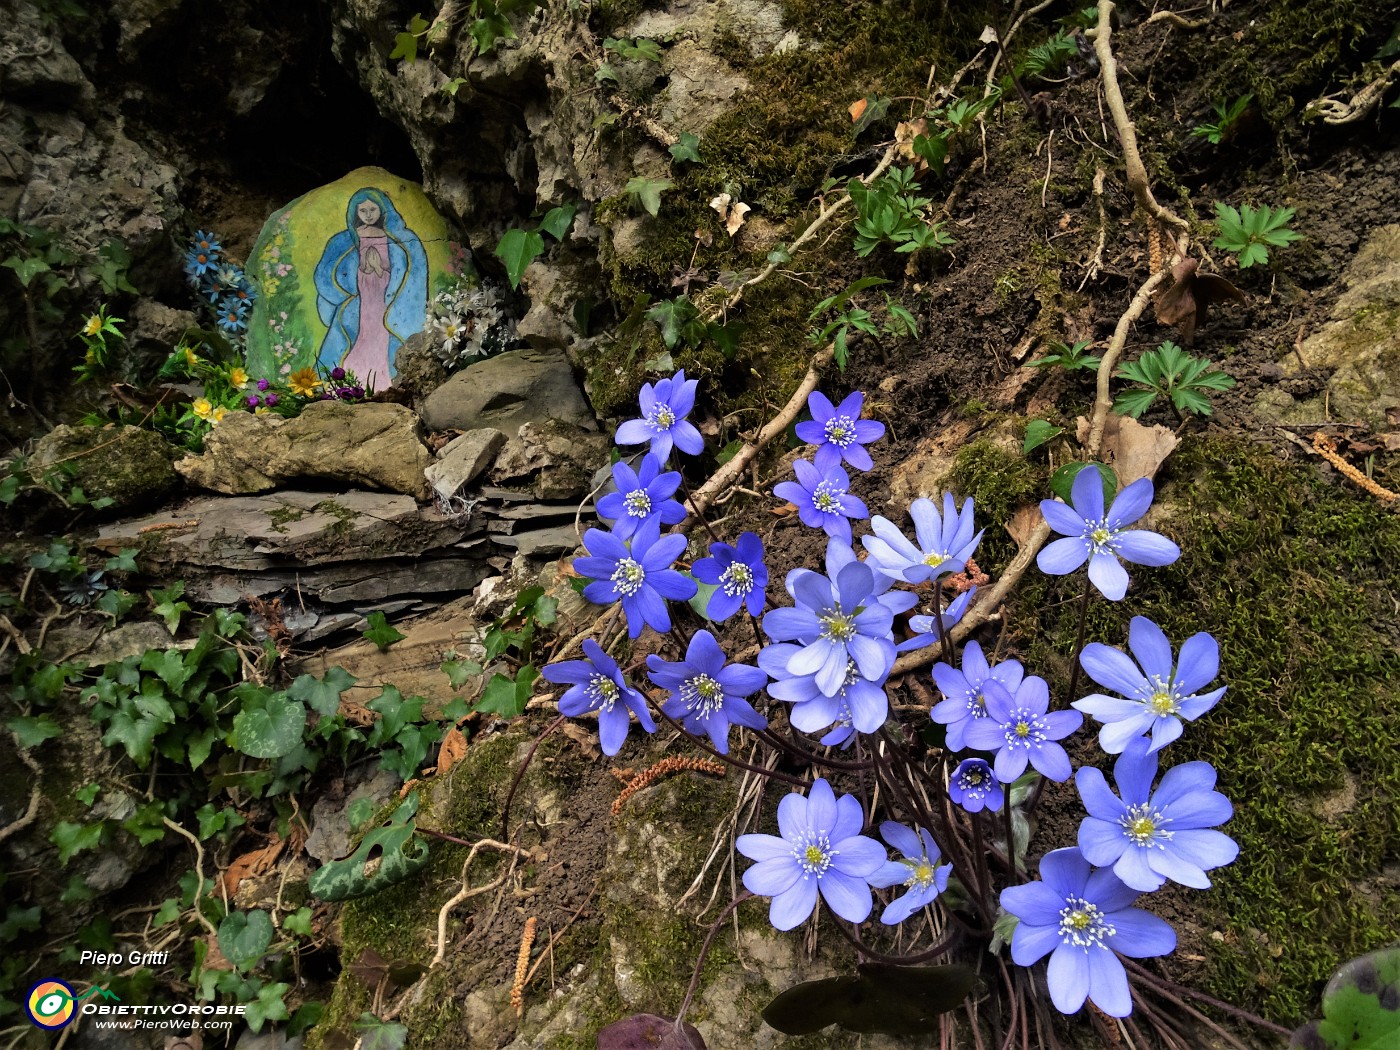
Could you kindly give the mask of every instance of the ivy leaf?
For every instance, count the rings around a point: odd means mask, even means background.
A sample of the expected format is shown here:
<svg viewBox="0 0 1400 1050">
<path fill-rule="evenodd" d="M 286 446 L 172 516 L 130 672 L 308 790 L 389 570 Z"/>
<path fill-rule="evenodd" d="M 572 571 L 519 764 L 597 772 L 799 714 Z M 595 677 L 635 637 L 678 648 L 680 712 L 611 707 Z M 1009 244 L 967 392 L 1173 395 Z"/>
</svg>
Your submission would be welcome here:
<svg viewBox="0 0 1400 1050">
<path fill-rule="evenodd" d="M 515 39 L 516 35 L 507 19 L 499 14 L 492 14 L 485 17 L 476 19 L 470 26 L 469 31 L 477 47 L 478 53 L 482 55 L 489 54 L 494 48 L 497 41 L 501 39 Z"/>
<path fill-rule="evenodd" d="M 246 707 L 235 716 L 231 741 L 238 751 L 256 758 L 278 758 L 291 752 L 301 741 L 306 719 L 306 708 L 300 701 L 290 699 L 285 693 L 276 693 L 267 697 L 262 707 Z"/>
<path fill-rule="evenodd" d="M 698 137 L 690 132 L 682 132 L 679 141 L 668 148 L 671 155 L 677 162 L 689 162 L 698 163 L 700 159 L 698 152 L 698 148 L 700 141 Z"/>
<path fill-rule="evenodd" d="M 136 549 L 124 548 L 115 556 L 106 560 L 103 568 L 108 571 L 125 571 L 134 572 L 138 571 L 138 566 L 135 560 Z M 180 583 L 181 589 L 184 583 Z"/>
<path fill-rule="evenodd" d="M 577 212 L 577 207 L 573 205 L 565 205 L 550 209 L 540 222 L 539 231 L 548 234 L 558 241 L 562 241 L 569 229 Z"/>
<path fill-rule="evenodd" d="M 38 716 L 18 716 L 5 721 L 5 727 L 15 734 L 20 749 L 25 750 L 37 746 L 46 740 L 62 735 L 62 729 L 48 714 Z"/>
<path fill-rule="evenodd" d="M 391 646 L 407 637 L 388 624 L 383 611 L 373 611 L 366 618 L 367 628 L 361 632 L 362 636 L 377 645 L 381 651 L 385 651 Z"/>
<path fill-rule="evenodd" d="M 360 1015 L 353 1026 L 360 1034 L 359 1042 L 362 1050 L 403 1050 L 407 1040 L 408 1030 L 405 1025 L 383 1021 L 371 1013 L 367 1012 Z"/>
<path fill-rule="evenodd" d="M 514 680 L 498 673 L 493 675 L 482 696 L 473 707 L 473 711 L 492 713 L 508 719 L 517 717 L 523 713 L 531 695 L 538 673 L 532 664 L 526 664 L 519 669 Z"/>
<path fill-rule="evenodd" d="M 153 672 L 174 694 L 178 694 L 195 670 L 194 666 L 186 666 L 185 654 L 176 648 L 165 650 L 150 650 L 145 653 L 140 666 L 142 670 Z"/>
<path fill-rule="evenodd" d="M 320 680 L 309 674 L 300 675 L 292 684 L 288 691 L 289 696 L 304 703 L 322 717 L 332 717 L 337 713 L 341 695 L 358 680 L 339 666 L 333 666 Z"/>
<path fill-rule="evenodd" d="M 81 824 L 66 822 L 59 822 L 50 834 L 50 842 L 58 847 L 60 864 L 65 866 L 76 853 L 86 850 L 97 848 L 102 842 L 106 826 L 105 822 L 100 821 L 89 824 Z"/>
<path fill-rule="evenodd" d="M 287 1021 L 290 1016 L 284 1002 L 285 994 L 290 989 L 287 983 L 278 982 L 265 985 L 258 989 L 257 998 L 253 1001 L 247 1003 L 244 1018 L 252 1032 L 259 1032 L 265 1021 Z"/>
<path fill-rule="evenodd" d="M 471 660 L 459 658 L 454 658 L 443 661 L 439 668 L 448 676 L 450 684 L 453 689 L 459 689 L 470 679 L 481 674 L 482 670 L 481 665 Z"/>
<path fill-rule="evenodd" d="M 415 14 L 410 21 L 407 31 L 396 34 L 395 41 L 395 46 L 388 56 L 390 60 L 401 59 L 407 62 L 416 62 L 419 38 L 429 29 L 429 23 L 421 17 L 421 14 Z"/>
<path fill-rule="evenodd" d="M 191 611 L 190 604 L 181 600 L 185 587 L 184 581 L 175 581 L 168 588 L 150 591 L 154 614 L 162 618 L 172 635 L 177 632 L 182 615 Z"/>
<path fill-rule="evenodd" d="M 11 904 L 0 924 L 0 943 L 11 941 L 20 933 L 39 929 L 42 909 L 37 905 L 27 909 Z"/>
<path fill-rule="evenodd" d="M 854 134 L 858 136 L 875 122 L 886 115 L 891 99 L 873 95 L 869 95 L 853 104 L 849 108 L 854 126 Z"/>
<path fill-rule="evenodd" d="M 661 194 L 675 187 L 675 183 L 669 179 L 653 179 L 642 176 L 631 178 L 626 186 L 626 192 L 643 207 L 645 211 L 653 217 L 657 216 L 659 212 Z"/>
<path fill-rule="evenodd" d="M 228 961 L 241 971 L 249 969 L 262 959 L 272 941 L 275 931 L 269 914 L 261 910 L 230 912 L 218 926 L 217 941 L 220 950 Z"/>
<path fill-rule="evenodd" d="M 296 912 L 284 917 L 283 922 L 283 928 L 299 936 L 310 936 L 312 932 L 312 917 L 313 913 L 311 908 L 303 906 Z"/>
<path fill-rule="evenodd" d="M 539 232 L 511 229 L 506 232 L 499 241 L 494 254 L 501 259 L 505 266 L 512 289 L 517 289 L 524 272 L 531 262 L 544 252 L 543 238 Z"/>
</svg>

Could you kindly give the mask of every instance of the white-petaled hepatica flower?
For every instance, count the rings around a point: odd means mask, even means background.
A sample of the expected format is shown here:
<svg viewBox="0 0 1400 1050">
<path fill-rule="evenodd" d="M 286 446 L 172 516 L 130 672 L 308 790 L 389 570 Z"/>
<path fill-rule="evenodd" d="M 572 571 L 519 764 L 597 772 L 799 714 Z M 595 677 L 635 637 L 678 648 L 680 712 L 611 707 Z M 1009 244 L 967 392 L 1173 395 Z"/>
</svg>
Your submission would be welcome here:
<svg viewBox="0 0 1400 1050">
<path fill-rule="evenodd" d="M 1164 920 L 1132 905 L 1139 895 L 1109 870 L 1093 868 L 1076 847 L 1052 850 L 1040 862 L 1041 881 L 1004 888 L 1000 898 L 1002 907 L 1020 920 L 1012 936 L 1011 951 L 1015 964 L 1028 967 L 1050 953 L 1047 980 L 1053 1004 L 1061 1013 L 1072 1014 L 1080 1010 L 1087 999 L 1110 1017 L 1127 1017 L 1133 1009 L 1126 971 L 1118 955 L 1139 958 L 1167 955 L 1176 948 L 1176 933 Z"/>
<path fill-rule="evenodd" d="M 1163 566 L 1175 562 L 1181 553 L 1177 545 L 1156 532 L 1127 528 L 1147 512 L 1155 495 L 1152 482 L 1145 477 L 1128 485 L 1118 494 L 1105 514 L 1102 476 L 1096 466 L 1090 465 L 1080 470 L 1072 485 L 1070 506 L 1054 500 L 1041 501 L 1040 508 L 1048 525 L 1063 537 L 1048 544 L 1037 554 L 1037 566 L 1048 575 L 1064 575 L 1076 571 L 1087 559 L 1089 580 L 1106 598 L 1117 601 L 1125 597 L 1129 576 L 1120 559 L 1142 565 Z"/>
<path fill-rule="evenodd" d="M 796 793 L 789 794 L 778 805 L 779 836 L 747 833 L 736 840 L 737 851 L 758 863 L 744 872 L 743 883 L 750 892 L 771 898 L 770 923 L 783 932 L 797 927 L 813 913 L 819 893 L 837 915 L 855 924 L 867 919 L 874 905 L 868 880 L 887 860 L 885 849 L 875 840 L 859 834 L 865 822 L 860 804 L 852 795 L 836 796 L 825 779 L 816 778 L 805 797 Z"/>
<path fill-rule="evenodd" d="M 895 653 L 891 637 L 892 615 L 888 608 L 871 599 L 875 588 L 873 572 L 862 563 L 856 562 L 843 567 L 835 581 L 808 569 L 790 577 L 796 607 L 770 610 L 763 618 L 763 629 L 776 641 L 797 641 L 803 646 L 791 659 L 786 670 L 793 676 L 814 674 L 816 684 L 825 695 L 834 696 L 845 683 L 852 661 L 864 679 L 883 682 L 893 664 Z"/>
<path fill-rule="evenodd" d="M 1048 711 L 1049 698 L 1047 682 L 1037 676 L 1026 676 L 1013 695 L 994 679 L 985 679 L 983 688 L 988 718 L 973 721 L 967 728 L 964 737 L 967 746 L 975 750 L 996 752 L 993 768 L 997 779 L 1004 784 L 1011 784 L 1024 773 L 1028 763 L 1049 779 L 1061 782 L 1069 778 L 1072 768 L 1067 753 L 1058 742 L 1082 726 L 1083 716 L 1077 711 Z"/>
<path fill-rule="evenodd" d="M 921 583 L 942 575 L 962 572 L 981 539 L 982 532 L 974 532 L 973 499 L 966 500 L 961 511 L 956 510 L 952 493 L 944 493 L 942 515 L 931 499 L 919 498 L 912 503 L 909 511 L 915 527 L 915 542 L 911 542 L 892 521 L 878 515 L 871 518 L 872 534 L 861 538 L 873 568 L 895 579 L 911 583 Z"/>
<path fill-rule="evenodd" d="M 724 652 L 709 631 L 699 630 L 692 636 L 684 661 L 667 661 L 653 654 L 646 659 L 651 681 L 672 694 L 661 710 L 672 718 L 682 721 L 688 733 L 708 735 L 717 751 L 727 755 L 730 723 L 757 729 L 767 728 L 767 720 L 753 708 L 746 698 L 764 687 L 768 681 L 766 673 L 757 667 L 744 664 L 727 664 Z"/>
<path fill-rule="evenodd" d="M 1095 642 L 1087 644 L 1080 655 L 1081 666 L 1093 681 L 1122 695 L 1093 694 L 1073 702 L 1072 706 L 1103 723 L 1099 737 L 1100 746 L 1109 754 L 1120 754 L 1132 739 L 1151 733 L 1150 751 L 1156 751 L 1181 736 L 1184 721 L 1192 721 L 1209 710 L 1223 697 L 1227 687 L 1201 692 L 1219 672 L 1219 646 L 1213 637 L 1204 631 L 1187 639 L 1174 666 L 1171 645 L 1164 632 L 1152 621 L 1139 615 L 1130 621 L 1129 647 L 1137 662 L 1116 648 Z"/>
<path fill-rule="evenodd" d="M 939 865 L 940 851 L 928 831 L 922 828 L 916 832 L 896 822 L 887 821 L 881 824 L 880 833 L 886 842 L 902 854 L 900 860 L 888 861 L 867 881 L 877 889 L 904 885 L 906 892 L 887 905 L 881 916 L 881 923 L 895 926 L 930 903 L 946 889 L 952 865 Z"/>
<path fill-rule="evenodd" d="M 1114 764 L 1114 778 L 1122 798 L 1111 791 L 1101 770 L 1084 766 L 1076 773 L 1076 783 L 1089 816 L 1082 821 L 1078 835 L 1079 847 L 1089 862 L 1111 868 L 1125 884 L 1139 891 L 1156 891 L 1168 880 L 1200 890 L 1212 885 L 1205 871 L 1234 862 L 1239 852 L 1237 843 L 1213 827 L 1230 819 L 1234 810 L 1228 798 L 1215 789 L 1216 771 L 1207 761 L 1188 762 L 1168 769 L 1155 793 L 1151 789 L 1158 767 L 1157 755 L 1149 751 L 1146 737 L 1133 739 Z"/>
<path fill-rule="evenodd" d="M 553 683 L 571 685 L 558 702 L 560 713 L 570 717 L 576 717 L 589 712 L 596 712 L 599 720 L 599 733 L 602 750 L 609 756 L 617 754 L 626 738 L 630 724 L 629 712 L 637 716 L 638 721 L 646 732 L 652 733 L 656 728 L 643 696 L 628 684 L 616 662 L 591 638 L 586 638 L 581 645 L 586 659 L 566 661 L 547 665 L 540 671 L 544 678 Z"/>
</svg>

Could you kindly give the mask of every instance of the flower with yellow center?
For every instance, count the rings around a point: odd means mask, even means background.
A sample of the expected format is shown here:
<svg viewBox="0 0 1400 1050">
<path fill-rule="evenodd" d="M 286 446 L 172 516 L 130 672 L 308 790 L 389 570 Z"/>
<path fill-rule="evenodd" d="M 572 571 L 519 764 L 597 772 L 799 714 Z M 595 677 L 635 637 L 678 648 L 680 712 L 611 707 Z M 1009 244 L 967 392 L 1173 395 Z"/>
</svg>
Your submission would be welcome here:
<svg viewBox="0 0 1400 1050">
<path fill-rule="evenodd" d="M 308 367 L 292 372 L 288 379 L 293 394 L 304 397 L 314 397 L 321 383 L 313 368 Z"/>
<path fill-rule="evenodd" d="M 213 411 L 213 407 L 210 401 L 202 397 L 196 399 L 192 405 L 192 411 L 195 416 L 201 419 L 209 419 Z"/>
<path fill-rule="evenodd" d="M 218 406 L 213 409 L 210 418 L 211 423 L 216 424 L 222 421 L 226 413 L 226 408 L 222 406 Z"/>
<path fill-rule="evenodd" d="M 234 366 L 228 371 L 228 382 L 235 388 L 240 388 L 248 383 L 249 377 L 246 371 L 242 367 Z"/>
<path fill-rule="evenodd" d="M 191 369 L 195 368 L 197 363 L 197 358 L 193 351 L 190 347 L 186 346 L 183 350 L 186 366 Z"/>
<path fill-rule="evenodd" d="M 94 314 L 88 318 L 82 330 L 83 335 L 89 337 L 95 337 L 101 332 L 103 325 L 103 320 L 100 314 Z"/>
</svg>

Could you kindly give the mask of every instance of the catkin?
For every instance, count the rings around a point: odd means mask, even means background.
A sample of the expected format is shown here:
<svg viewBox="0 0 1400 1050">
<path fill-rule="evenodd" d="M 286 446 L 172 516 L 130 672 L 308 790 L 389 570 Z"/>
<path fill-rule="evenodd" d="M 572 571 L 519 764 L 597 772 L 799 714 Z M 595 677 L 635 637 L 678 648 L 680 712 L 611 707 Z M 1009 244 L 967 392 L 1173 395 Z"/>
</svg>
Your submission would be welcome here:
<svg viewBox="0 0 1400 1050">
<path fill-rule="evenodd" d="M 518 1018 L 523 1015 L 523 1000 L 531 950 L 535 934 L 537 922 L 536 917 L 530 916 L 525 923 L 517 959 L 516 972 L 511 991 L 510 1000 Z"/>
<path fill-rule="evenodd" d="M 632 778 L 612 804 L 611 811 L 614 816 L 620 814 L 623 805 L 632 795 L 646 787 L 659 778 L 674 772 L 687 771 L 703 772 L 723 776 L 727 768 L 722 763 L 708 759 L 674 756 L 663 759 Z"/>
<path fill-rule="evenodd" d="M 1314 450 L 1340 472 L 1361 488 L 1382 500 L 1388 502 L 1400 499 L 1400 495 L 1383 487 L 1367 476 L 1337 453 L 1331 440 L 1321 433 L 1315 433 L 1312 443 Z"/>
</svg>

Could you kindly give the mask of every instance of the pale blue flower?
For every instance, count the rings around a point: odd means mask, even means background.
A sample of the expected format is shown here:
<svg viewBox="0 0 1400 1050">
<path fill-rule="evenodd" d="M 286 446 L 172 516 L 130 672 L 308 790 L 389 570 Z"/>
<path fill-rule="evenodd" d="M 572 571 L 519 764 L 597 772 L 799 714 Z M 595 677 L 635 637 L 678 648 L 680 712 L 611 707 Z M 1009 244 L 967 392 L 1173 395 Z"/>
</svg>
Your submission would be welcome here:
<svg viewBox="0 0 1400 1050">
<path fill-rule="evenodd" d="M 887 862 L 867 880 L 875 888 L 886 888 L 898 885 L 905 886 L 908 890 L 885 907 L 880 922 L 895 926 L 931 902 L 946 889 L 952 867 L 951 863 L 939 867 L 940 851 L 928 831 L 922 828 L 916 832 L 896 822 L 887 821 L 881 824 L 880 832 L 885 841 L 903 855 L 900 860 Z"/>
<path fill-rule="evenodd" d="M 851 394 L 836 408 L 823 393 L 815 391 L 809 396 L 808 407 L 813 419 L 796 424 L 794 429 L 797 439 L 818 446 L 814 457 L 816 469 L 823 472 L 845 461 L 858 470 L 867 471 L 872 470 L 873 462 L 864 445 L 882 437 L 886 429 L 882 422 L 861 419 L 864 393 L 858 391 Z"/>
<path fill-rule="evenodd" d="M 999 682 L 1013 696 L 1025 675 L 1020 661 L 1009 659 L 993 667 L 989 665 L 977 641 L 968 641 L 963 649 L 961 671 L 941 661 L 932 666 L 932 677 L 945 699 L 933 707 L 930 713 L 932 720 L 947 727 L 946 748 L 953 753 L 964 750 L 966 729 L 973 721 L 987 717 L 982 685 L 989 679 Z"/>
<path fill-rule="evenodd" d="M 876 570 L 909 583 L 921 583 L 945 574 L 954 574 L 964 571 L 967 559 L 973 554 L 983 534 L 975 529 L 973 500 L 968 498 L 960 511 L 956 510 L 953 494 L 944 493 L 942 516 L 931 499 L 917 498 L 909 508 L 915 528 L 916 543 L 911 542 L 892 521 L 877 515 L 871 519 L 872 535 L 863 536 L 862 542 L 869 554 L 868 560 Z"/>
<path fill-rule="evenodd" d="M 585 586 L 584 599 L 597 604 L 610 604 L 620 600 L 632 638 L 638 638 L 645 624 L 662 633 L 670 630 L 671 621 L 665 600 L 688 601 L 697 591 L 695 581 L 670 567 L 686 548 L 684 535 L 659 536 L 659 522 L 653 516 L 638 528 L 629 545 L 611 533 L 595 528 L 587 531 L 583 540 L 589 556 L 575 558 L 573 564 L 575 571 L 596 581 Z"/>
<path fill-rule="evenodd" d="M 646 732 L 653 733 L 656 727 L 643 696 L 626 682 L 616 662 L 591 638 L 585 638 L 581 645 L 586 659 L 560 662 L 546 665 L 540 673 L 547 681 L 571 686 L 560 698 L 558 705 L 561 714 L 574 717 L 590 712 L 598 712 L 600 744 L 604 753 L 610 756 L 617 754 L 626 738 L 630 724 L 629 712 L 637 716 L 638 721 Z"/>
<path fill-rule="evenodd" d="M 625 421 L 616 432 L 615 441 L 621 445 L 650 443 L 650 451 L 664 465 L 673 446 L 686 454 L 697 455 L 703 451 L 703 439 L 697 429 L 685 418 L 693 408 L 698 380 L 686 380 L 683 368 L 672 377 L 660 380 L 654 385 L 644 384 L 638 396 L 643 418 Z"/>
<path fill-rule="evenodd" d="M 646 659 L 652 682 L 673 694 L 662 708 L 669 717 L 682 721 L 687 731 L 697 735 L 702 732 L 709 736 L 718 752 L 727 754 L 730 723 L 757 729 L 767 728 L 767 720 L 744 699 L 762 689 L 769 677 L 759 668 L 743 664 L 727 664 L 725 654 L 709 631 L 701 629 L 692 636 L 684 661 L 666 661 L 653 654 Z"/>
<path fill-rule="evenodd" d="M 1024 773 L 1028 763 L 1050 780 L 1065 781 L 1073 771 L 1067 753 L 1058 742 L 1082 726 L 1083 716 L 1075 711 L 1048 711 L 1049 697 L 1047 682 L 1037 676 L 1027 676 L 1018 687 L 1014 695 L 993 679 L 985 679 L 982 686 L 988 718 L 973 721 L 967 728 L 964 737 L 967 747 L 982 751 L 996 751 L 994 770 L 998 780 L 1010 785 Z"/>
</svg>

